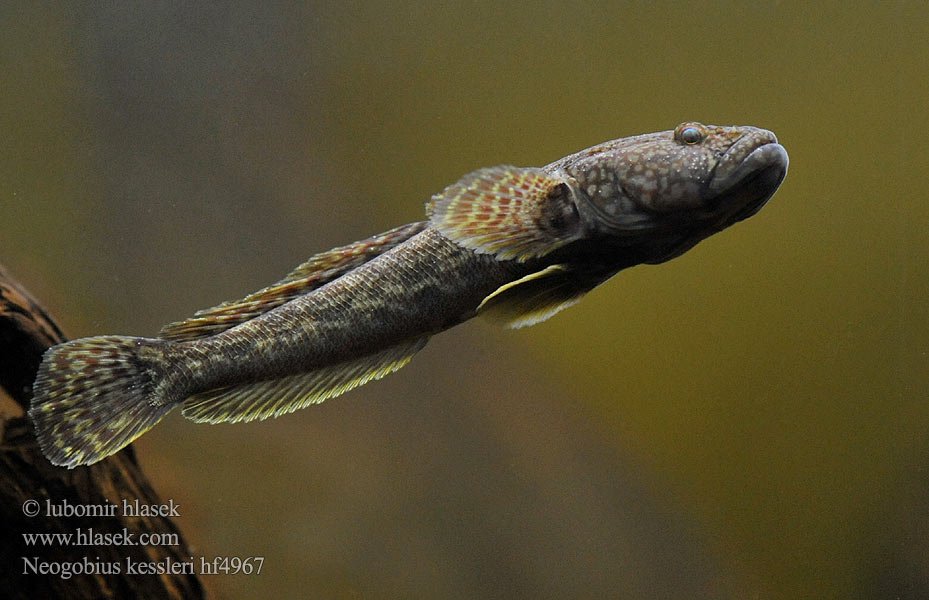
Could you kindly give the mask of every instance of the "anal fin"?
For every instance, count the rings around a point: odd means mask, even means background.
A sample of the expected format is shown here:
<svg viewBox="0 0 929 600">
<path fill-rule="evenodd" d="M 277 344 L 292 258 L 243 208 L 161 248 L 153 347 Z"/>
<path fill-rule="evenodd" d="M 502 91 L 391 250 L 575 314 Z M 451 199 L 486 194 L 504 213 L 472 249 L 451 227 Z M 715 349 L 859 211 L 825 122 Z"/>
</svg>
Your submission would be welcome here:
<svg viewBox="0 0 929 600">
<path fill-rule="evenodd" d="M 185 417 L 196 422 L 214 423 L 227 422 L 246 422 L 280 416 L 342 394 L 369 381 L 379 379 L 405 366 L 416 353 L 425 346 L 429 337 L 424 337 L 386 349 L 370 355 L 303 373 L 270 380 L 219 388 L 193 395 L 184 402 L 181 412 Z"/>
</svg>

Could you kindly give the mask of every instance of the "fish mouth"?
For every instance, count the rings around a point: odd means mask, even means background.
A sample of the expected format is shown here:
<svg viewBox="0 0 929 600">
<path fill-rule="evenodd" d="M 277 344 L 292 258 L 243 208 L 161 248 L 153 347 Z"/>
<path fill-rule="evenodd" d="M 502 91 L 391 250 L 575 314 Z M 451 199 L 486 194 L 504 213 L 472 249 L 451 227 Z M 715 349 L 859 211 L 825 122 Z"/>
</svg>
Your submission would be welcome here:
<svg viewBox="0 0 929 600">
<path fill-rule="evenodd" d="M 776 136 L 767 130 L 746 127 L 746 132 L 731 146 L 718 163 L 708 189 L 708 193 L 717 225 L 721 229 L 750 217 L 757 213 L 774 194 L 786 176 L 789 160 L 785 148 L 777 142 Z"/>
</svg>

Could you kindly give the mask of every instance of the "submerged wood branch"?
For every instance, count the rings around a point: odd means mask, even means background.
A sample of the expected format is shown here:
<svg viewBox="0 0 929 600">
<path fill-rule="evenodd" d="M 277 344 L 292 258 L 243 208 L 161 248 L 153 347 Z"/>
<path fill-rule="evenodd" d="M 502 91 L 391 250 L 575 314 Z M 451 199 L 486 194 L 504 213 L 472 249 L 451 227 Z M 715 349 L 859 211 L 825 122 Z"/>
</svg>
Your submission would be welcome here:
<svg viewBox="0 0 929 600">
<path fill-rule="evenodd" d="M 41 305 L 0 264 L 0 384 L 11 399 L 0 417 L 0 521 L 6 540 L 0 548 L 0 586 L 6 598 L 31 598 L 50 597 L 89 598 L 115 597 L 191 599 L 204 598 L 204 588 L 195 574 L 187 572 L 184 563 L 191 563 L 193 554 L 174 523 L 166 517 L 122 515 L 122 502 L 156 505 L 162 502 L 139 467 L 131 447 L 95 465 L 70 470 L 53 466 L 41 453 L 26 412 L 32 395 L 31 386 L 44 350 L 67 339 Z M 50 516 L 48 508 L 65 506 L 116 507 L 112 516 Z M 123 533 L 135 544 L 76 545 L 78 529 L 84 534 L 111 534 L 110 540 L 120 540 Z M 28 543 L 24 534 L 72 534 L 70 543 Z M 137 543 L 141 534 L 155 534 L 168 543 L 147 545 Z M 153 565 L 155 574 L 133 574 L 133 565 Z M 171 574 L 172 563 L 180 573 Z M 39 514 L 29 516 L 35 506 Z"/>
</svg>

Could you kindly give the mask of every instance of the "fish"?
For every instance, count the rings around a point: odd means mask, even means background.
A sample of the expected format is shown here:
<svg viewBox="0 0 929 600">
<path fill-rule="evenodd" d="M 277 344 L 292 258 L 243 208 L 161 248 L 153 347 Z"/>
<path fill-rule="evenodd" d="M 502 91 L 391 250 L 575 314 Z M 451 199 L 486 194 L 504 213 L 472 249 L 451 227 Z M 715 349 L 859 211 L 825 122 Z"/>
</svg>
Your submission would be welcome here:
<svg viewBox="0 0 929 600">
<path fill-rule="evenodd" d="M 47 349 L 37 372 L 29 414 L 41 449 L 52 464 L 68 468 L 93 464 L 121 450 L 179 406 L 184 417 L 199 423 L 244 422 L 281 416 L 341 394 L 400 369 L 436 334 L 479 315 L 515 328 L 537 324 L 580 300 L 585 294 L 624 269 L 641 264 L 660 264 L 682 254 L 704 239 L 759 212 L 787 176 L 788 154 L 771 131 L 751 126 L 717 126 L 685 121 L 674 129 L 612 140 L 570 155 L 542 167 L 494 166 L 473 171 L 429 199 L 425 219 L 312 257 L 281 280 L 244 298 L 196 312 L 192 318 L 168 324 L 153 338 L 109 335 L 77 339 Z"/>
</svg>

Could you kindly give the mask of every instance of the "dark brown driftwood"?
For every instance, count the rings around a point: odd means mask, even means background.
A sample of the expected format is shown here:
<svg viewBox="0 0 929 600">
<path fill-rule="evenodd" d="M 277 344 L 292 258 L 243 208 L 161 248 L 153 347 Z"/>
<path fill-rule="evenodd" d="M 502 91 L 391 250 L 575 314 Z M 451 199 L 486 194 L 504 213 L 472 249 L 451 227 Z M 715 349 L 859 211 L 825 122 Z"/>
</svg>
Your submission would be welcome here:
<svg viewBox="0 0 929 600">
<path fill-rule="evenodd" d="M 0 549 L 0 594 L 5 598 L 204 598 L 204 589 L 194 574 L 131 574 L 130 564 L 144 568 L 175 565 L 182 570 L 195 559 L 172 520 L 164 517 L 123 517 L 122 500 L 150 505 L 162 503 L 140 469 L 131 448 L 92 466 L 69 470 L 51 465 L 40 453 L 28 416 L 3 417 L 0 426 L 0 530 L 5 539 Z M 0 266 L 0 383 L 19 409 L 26 410 L 31 399 L 31 385 L 44 349 L 66 340 L 58 327 L 29 293 Z M 23 534 L 44 533 L 71 533 L 75 542 L 78 528 L 85 534 L 131 534 L 131 540 L 138 541 L 140 534 L 177 534 L 178 545 L 52 545 L 27 545 Z M 53 505 L 118 505 L 115 516 L 51 517 L 46 515 L 49 501 Z M 26 517 L 25 502 L 38 501 L 39 516 Z M 89 570 L 97 572 L 65 578 L 60 573 L 64 570 Z M 50 574 L 31 574 L 37 566 Z M 100 573 L 118 570 L 118 574 Z"/>
</svg>

